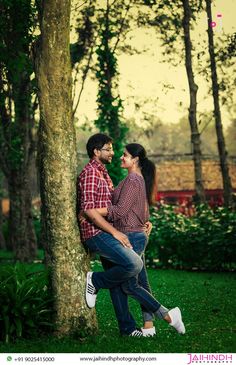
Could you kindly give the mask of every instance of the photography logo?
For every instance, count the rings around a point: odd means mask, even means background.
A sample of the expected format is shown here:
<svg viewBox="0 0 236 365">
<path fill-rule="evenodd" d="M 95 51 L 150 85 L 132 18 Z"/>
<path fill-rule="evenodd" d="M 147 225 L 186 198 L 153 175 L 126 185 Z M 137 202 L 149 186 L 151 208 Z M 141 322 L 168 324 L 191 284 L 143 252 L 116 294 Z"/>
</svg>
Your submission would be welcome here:
<svg viewBox="0 0 236 365">
<path fill-rule="evenodd" d="M 193 365 L 197 364 L 206 365 L 210 364 L 219 365 L 229 365 L 233 364 L 233 354 L 211 354 L 189 353 L 188 356 L 188 360 L 187 365 L 189 365 L 193 364 Z"/>
</svg>

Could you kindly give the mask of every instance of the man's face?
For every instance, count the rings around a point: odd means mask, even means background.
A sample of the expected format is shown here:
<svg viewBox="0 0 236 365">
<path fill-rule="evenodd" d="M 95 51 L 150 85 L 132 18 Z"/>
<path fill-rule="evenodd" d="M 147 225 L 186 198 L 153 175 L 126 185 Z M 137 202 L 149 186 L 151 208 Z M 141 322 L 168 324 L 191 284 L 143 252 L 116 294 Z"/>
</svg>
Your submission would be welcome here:
<svg viewBox="0 0 236 365">
<path fill-rule="evenodd" d="M 100 162 L 104 164 L 109 164 L 113 161 L 112 160 L 114 153 L 112 143 L 107 143 L 99 150 L 97 150 L 97 157 Z"/>
</svg>

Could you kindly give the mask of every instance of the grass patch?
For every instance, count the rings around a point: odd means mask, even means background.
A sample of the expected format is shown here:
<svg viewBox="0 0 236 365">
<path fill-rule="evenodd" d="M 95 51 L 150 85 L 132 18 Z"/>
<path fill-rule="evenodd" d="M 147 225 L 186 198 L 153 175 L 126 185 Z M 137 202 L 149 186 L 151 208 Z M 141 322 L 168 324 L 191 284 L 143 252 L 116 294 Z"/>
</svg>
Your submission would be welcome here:
<svg viewBox="0 0 236 365">
<path fill-rule="evenodd" d="M 98 335 L 79 340 L 68 338 L 58 339 L 51 336 L 47 336 L 28 340 L 20 340 L 12 344 L 0 344 L 0 352 L 50 353 L 178 353 L 201 352 L 206 353 L 212 352 L 225 353 L 235 352 L 236 346 L 236 316 L 235 312 L 236 296 L 236 273 L 204 273 L 168 270 L 159 270 L 149 269 L 148 273 L 154 296 L 164 305 L 170 308 L 177 306 L 181 308 L 186 329 L 186 335 L 182 336 L 177 334 L 174 329 L 169 326 L 163 321 L 156 320 L 155 324 L 158 334 L 153 338 L 136 338 L 120 337 L 113 308 L 109 296 L 108 290 L 101 290 L 98 295 L 97 304 L 97 313 L 100 331 Z M 141 315 L 139 305 L 131 298 L 130 308 L 137 321 L 138 327 L 142 325 Z"/>
</svg>

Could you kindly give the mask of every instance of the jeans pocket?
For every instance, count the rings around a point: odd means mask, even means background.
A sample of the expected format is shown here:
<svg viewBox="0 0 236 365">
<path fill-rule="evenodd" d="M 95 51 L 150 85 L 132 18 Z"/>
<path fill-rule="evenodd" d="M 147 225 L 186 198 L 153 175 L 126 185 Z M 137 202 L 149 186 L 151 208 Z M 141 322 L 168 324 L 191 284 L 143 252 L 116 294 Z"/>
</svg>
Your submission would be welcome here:
<svg viewBox="0 0 236 365">
<path fill-rule="evenodd" d="M 143 232 L 130 232 L 128 235 L 128 237 L 133 247 L 133 250 L 139 255 L 141 255 L 145 250 L 145 249 L 147 242 L 147 238 L 145 233 Z"/>
</svg>

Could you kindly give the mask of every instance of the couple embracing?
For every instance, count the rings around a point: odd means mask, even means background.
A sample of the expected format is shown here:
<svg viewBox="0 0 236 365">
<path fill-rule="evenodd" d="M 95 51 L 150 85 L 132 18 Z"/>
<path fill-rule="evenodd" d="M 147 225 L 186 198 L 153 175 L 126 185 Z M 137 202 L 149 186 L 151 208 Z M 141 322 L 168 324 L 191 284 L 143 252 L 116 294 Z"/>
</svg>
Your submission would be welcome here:
<svg viewBox="0 0 236 365">
<path fill-rule="evenodd" d="M 118 323 L 120 334 L 135 337 L 155 336 L 156 332 L 152 321 L 157 318 L 165 321 L 179 333 L 184 334 L 185 330 L 180 311 L 178 307 L 169 310 L 157 301 L 152 295 L 146 271 L 144 254 L 151 228 L 149 220 L 149 207 L 153 201 L 156 184 L 156 171 L 154 163 L 147 158 L 145 149 L 140 144 L 132 143 L 126 145 L 121 160 L 121 167 L 128 170 L 128 176 L 114 189 L 105 165 L 111 163 L 114 154 L 111 138 L 104 134 L 99 133 L 90 137 L 86 146 L 90 160 L 79 175 L 78 182 L 78 204 L 80 215 L 79 223 L 82 242 L 88 251 L 100 254 L 104 272 L 87 272 L 86 293 L 86 301 L 89 308 L 94 308 L 97 295 L 100 289 L 109 289 Z M 128 301 L 128 296 L 132 297 L 140 303 L 143 317 L 143 325 L 141 329 L 137 328 L 135 320 L 129 310 Z"/>
</svg>

